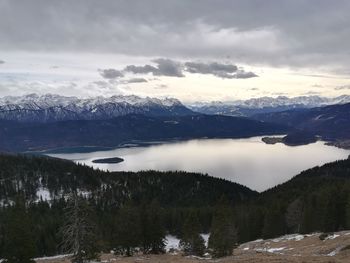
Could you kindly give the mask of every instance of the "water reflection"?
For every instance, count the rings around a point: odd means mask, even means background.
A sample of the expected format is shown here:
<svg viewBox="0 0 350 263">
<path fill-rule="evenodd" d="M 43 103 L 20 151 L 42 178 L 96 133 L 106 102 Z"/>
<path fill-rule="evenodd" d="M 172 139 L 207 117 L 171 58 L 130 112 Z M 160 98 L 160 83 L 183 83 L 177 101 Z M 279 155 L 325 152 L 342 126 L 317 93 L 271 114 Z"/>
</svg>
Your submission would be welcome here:
<svg viewBox="0 0 350 263">
<path fill-rule="evenodd" d="M 143 147 L 122 148 L 108 151 L 102 151 L 90 153 L 53 154 L 50 156 L 74 160 L 98 168 L 113 171 L 135 171 L 152 169 L 165 171 L 170 170 L 182 170 L 194 172 L 208 173 L 211 176 L 223 178 L 245 185 L 255 190 L 262 191 L 285 181 L 289 179 L 303 170 L 332 161 L 345 158 L 349 155 L 350 151 L 324 145 L 323 141 L 303 146 L 291 147 L 282 144 L 268 145 L 262 142 L 260 136 L 246 139 L 212 139 L 194 140 Z M 95 164 L 91 161 L 98 158 L 107 158 L 110 157 L 120 157 L 124 159 L 124 162 L 116 164 Z"/>
</svg>

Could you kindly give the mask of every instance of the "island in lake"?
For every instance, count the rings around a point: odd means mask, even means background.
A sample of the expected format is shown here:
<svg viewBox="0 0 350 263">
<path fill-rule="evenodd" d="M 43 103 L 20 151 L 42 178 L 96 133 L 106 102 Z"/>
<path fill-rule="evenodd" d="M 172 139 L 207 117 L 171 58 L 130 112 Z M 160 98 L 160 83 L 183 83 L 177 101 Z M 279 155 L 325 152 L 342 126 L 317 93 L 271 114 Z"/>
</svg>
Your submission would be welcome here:
<svg viewBox="0 0 350 263">
<path fill-rule="evenodd" d="M 114 164 L 119 163 L 124 161 L 124 159 L 118 157 L 114 157 L 112 158 L 108 158 L 96 159 L 92 161 L 93 163 L 106 164 Z"/>
</svg>

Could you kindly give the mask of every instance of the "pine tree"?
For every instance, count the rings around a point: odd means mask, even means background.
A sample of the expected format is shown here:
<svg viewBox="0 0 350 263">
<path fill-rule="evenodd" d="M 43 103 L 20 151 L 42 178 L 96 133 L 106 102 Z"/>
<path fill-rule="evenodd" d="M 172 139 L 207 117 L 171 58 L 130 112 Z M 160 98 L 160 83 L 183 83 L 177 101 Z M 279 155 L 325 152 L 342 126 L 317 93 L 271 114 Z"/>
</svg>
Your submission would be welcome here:
<svg viewBox="0 0 350 263">
<path fill-rule="evenodd" d="M 143 206 L 141 211 L 142 237 L 142 247 L 144 253 L 150 253 L 157 254 L 165 252 L 165 232 L 160 213 L 161 209 L 157 201 L 153 201 L 150 206 Z"/>
<path fill-rule="evenodd" d="M 182 237 L 180 241 L 180 246 L 183 250 L 186 255 L 193 255 L 202 256 L 204 253 L 205 247 L 204 240 L 200 234 L 201 227 L 199 222 L 198 217 L 195 212 L 192 211 L 188 216 L 185 221 L 182 233 Z"/>
<path fill-rule="evenodd" d="M 292 232 L 296 233 L 295 232 L 299 233 L 301 229 L 301 225 L 303 213 L 303 204 L 302 200 L 298 198 L 299 199 L 296 199 L 288 205 L 287 210 L 285 216 L 286 224 L 287 226 L 291 231 Z"/>
<path fill-rule="evenodd" d="M 279 205 L 279 204 L 269 207 L 265 215 L 264 221 L 263 234 L 263 238 L 266 238 L 265 239 L 274 237 L 282 235 L 286 233 L 286 225 L 285 220 L 284 213 Z"/>
<path fill-rule="evenodd" d="M 24 198 L 18 196 L 15 205 L 9 213 L 8 220 L 7 224 L 5 228 L 5 243 L 4 254 L 5 262 L 10 263 L 26 263 L 35 262 L 31 259 L 35 256 L 35 239 L 33 234 L 31 230 L 32 226 L 29 214 L 28 213 L 24 199 Z"/>
<path fill-rule="evenodd" d="M 138 208 L 127 205 L 120 209 L 115 221 L 115 225 L 116 233 L 114 234 L 113 243 L 118 249 L 117 253 L 128 256 L 132 256 L 136 247 L 138 247 L 141 243 L 141 231 L 140 214 Z"/>
<path fill-rule="evenodd" d="M 338 226 L 338 219 L 337 215 L 338 211 L 337 202 L 337 193 L 335 192 L 330 192 L 327 197 L 327 201 L 325 207 L 324 221 L 323 230 L 325 232 L 332 232 L 337 230 Z"/>
<path fill-rule="evenodd" d="M 65 224 L 62 228 L 61 231 L 63 239 L 62 247 L 64 252 L 71 253 L 73 254 L 72 258 L 72 262 L 81 263 L 86 262 L 89 260 L 98 258 L 97 252 L 97 248 L 96 246 L 97 242 L 94 226 L 91 220 L 91 210 L 87 203 L 87 201 L 75 193 L 71 195 L 65 210 L 65 216 L 66 220 Z"/>
<path fill-rule="evenodd" d="M 210 236 L 209 239 L 209 248 L 212 249 L 212 255 L 215 257 L 221 257 L 231 255 L 234 247 L 237 241 L 237 231 L 235 225 L 234 225 L 232 208 L 229 205 L 226 199 L 222 198 L 216 208 L 214 213 Z"/>
<path fill-rule="evenodd" d="M 348 194 L 347 202 L 346 207 L 346 228 L 349 229 L 350 229 L 350 194 Z"/>
</svg>

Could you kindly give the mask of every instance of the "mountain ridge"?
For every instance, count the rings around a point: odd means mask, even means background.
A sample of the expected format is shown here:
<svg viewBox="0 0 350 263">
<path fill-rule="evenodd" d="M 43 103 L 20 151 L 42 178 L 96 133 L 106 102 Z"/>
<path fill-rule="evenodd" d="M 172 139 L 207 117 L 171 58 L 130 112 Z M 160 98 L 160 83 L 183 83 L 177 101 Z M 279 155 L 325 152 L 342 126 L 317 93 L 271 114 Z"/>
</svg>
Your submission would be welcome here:
<svg viewBox="0 0 350 263">
<path fill-rule="evenodd" d="M 130 114 L 142 114 L 150 116 L 171 116 L 195 114 L 194 112 L 184 106 L 179 100 L 172 98 L 159 99 L 150 97 L 142 98 L 134 95 L 126 96 L 99 97 L 89 98 L 68 97 L 52 94 L 39 95 L 35 94 L 30 94 L 23 96 L 9 96 L 0 98 L 0 119 L 8 120 L 12 120 L 24 122 L 49 122 L 71 120 L 98 120 L 107 119 Z"/>
<path fill-rule="evenodd" d="M 201 102 L 186 104 L 190 109 L 194 111 L 206 114 L 216 114 L 234 116 L 244 116 L 249 117 L 256 114 L 263 113 L 284 111 L 292 109 L 309 108 L 325 106 L 327 105 L 342 104 L 350 102 L 350 95 L 342 95 L 332 98 L 317 96 L 308 96 L 288 97 L 284 96 L 272 97 L 264 97 L 248 99 L 248 100 L 223 101 Z"/>
</svg>

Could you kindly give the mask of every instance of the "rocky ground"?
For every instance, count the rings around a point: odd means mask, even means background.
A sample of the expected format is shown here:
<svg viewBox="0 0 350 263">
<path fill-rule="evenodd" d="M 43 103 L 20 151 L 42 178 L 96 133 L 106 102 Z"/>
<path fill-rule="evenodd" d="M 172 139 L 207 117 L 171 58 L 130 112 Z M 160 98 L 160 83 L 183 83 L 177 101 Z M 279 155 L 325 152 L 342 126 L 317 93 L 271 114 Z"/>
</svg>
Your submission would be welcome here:
<svg viewBox="0 0 350 263">
<path fill-rule="evenodd" d="M 350 231 L 344 231 L 325 236 L 323 241 L 319 237 L 319 233 L 307 235 L 289 235 L 274 239 L 264 240 L 258 240 L 242 244 L 234 250 L 233 256 L 224 258 L 217 259 L 190 257 L 181 256 L 181 252 L 161 255 L 139 255 L 127 258 L 123 257 L 118 257 L 111 254 L 105 254 L 101 256 L 101 262 L 118 262 L 123 263 L 148 262 L 161 263 L 166 262 L 173 263 L 177 262 L 181 263 L 204 262 L 220 262 L 224 263 L 228 262 L 256 263 L 275 263 L 279 262 L 290 263 L 350 263 Z M 71 263 L 67 257 L 56 257 L 36 260 L 37 263 Z"/>
</svg>

